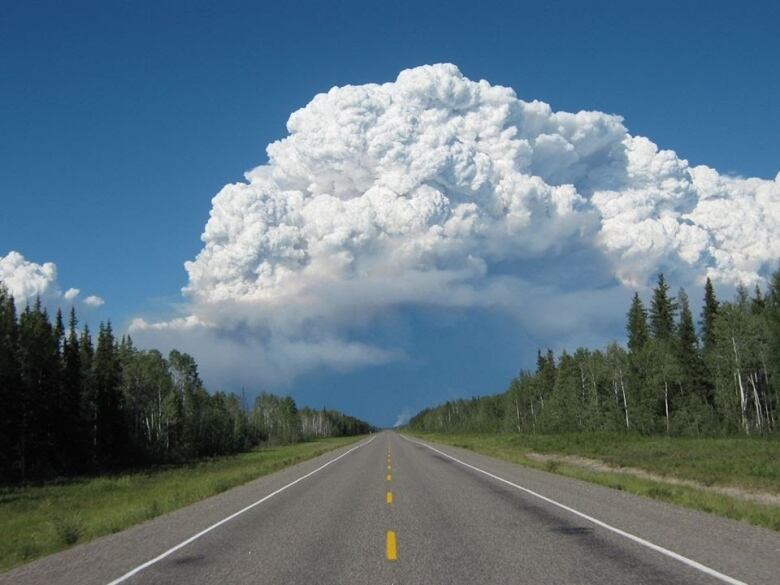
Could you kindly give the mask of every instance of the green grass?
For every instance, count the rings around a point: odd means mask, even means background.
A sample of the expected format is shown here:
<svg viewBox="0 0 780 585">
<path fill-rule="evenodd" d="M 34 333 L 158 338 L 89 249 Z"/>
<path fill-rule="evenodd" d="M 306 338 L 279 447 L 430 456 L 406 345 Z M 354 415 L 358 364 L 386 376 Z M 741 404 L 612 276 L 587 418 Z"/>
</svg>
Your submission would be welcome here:
<svg viewBox="0 0 780 585">
<path fill-rule="evenodd" d="M 710 486 L 726 486 L 780 494 L 780 441 L 776 439 L 643 437 L 634 435 L 604 434 L 529 435 L 509 434 L 453 434 L 413 433 L 421 438 L 465 448 L 498 458 L 644 496 L 677 504 L 780 531 L 780 507 L 744 500 L 694 487 L 670 484 L 625 474 L 596 471 L 559 461 L 539 461 L 527 457 L 529 452 L 571 455 L 597 459 L 616 467 L 634 467 L 662 476 L 691 480 Z"/>
<path fill-rule="evenodd" d="M 0 488 L 0 570 L 6 570 L 14 566 L 95 538 L 112 533 L 219 493 L 254 479 L 358 440 L 360 436 L 321 440 L 293 445 L 259 449 L 241 454 L 117 475 L 79 478 L 39 485 Z"/>
</svg>

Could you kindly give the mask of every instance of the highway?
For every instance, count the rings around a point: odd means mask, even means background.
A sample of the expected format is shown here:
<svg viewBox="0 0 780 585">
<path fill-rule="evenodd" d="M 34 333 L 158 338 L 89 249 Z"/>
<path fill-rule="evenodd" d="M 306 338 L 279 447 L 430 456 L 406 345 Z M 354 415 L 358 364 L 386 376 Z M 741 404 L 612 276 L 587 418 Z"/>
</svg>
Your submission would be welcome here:
<svg viewBox="0 0 780 585">
<path fill-rule="evenodd" d="M 780 584 L 780 534 L 775 532 L 504 462 L 454 447 L 426 443 L 392 432 L 382 432 L 371 438 L 292 467 L 127 530 L 59 553 L 0 575 L 2 584 L 221 584 L 425 584 L 699 584 L 736 583 Z"/>
</svg>

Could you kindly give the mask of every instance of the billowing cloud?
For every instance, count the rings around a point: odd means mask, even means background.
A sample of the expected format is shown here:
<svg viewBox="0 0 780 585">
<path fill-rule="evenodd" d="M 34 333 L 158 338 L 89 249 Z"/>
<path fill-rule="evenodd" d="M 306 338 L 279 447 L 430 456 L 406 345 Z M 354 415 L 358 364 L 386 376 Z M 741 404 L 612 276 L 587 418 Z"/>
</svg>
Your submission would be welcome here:
<svg viewBox="0 0 780 585">
<path fill-rule="evenodd" d="M 706 166 L 693 167 L 670 150 L 660 150 L 650 139 L 629 134 L 621 117 L 599 112 L 555 112 L 544 102 L 519 100 L 512 89 L 466 79 L 454 65 L 441 64 L 402 71 L 395 82 L 332 88 L 289 117 L 288 136 L 267 146 L 268 162 L 246 173 L 246 181 L 227 185 L 215 196 L 199 255 L 185 265 L 190 280 L 184 289 L 190 315 L 161 325 L 137 320 L 132 329 L 139 333 L 189 331 L 242 343 L 283 370 L 334 364 L 332 347 L 346 350 L 351 366 L 391 359 L 392 353 L 349 340 L 378 313 L 404 306 L 474 307 L 506 309 L 528 325 L 539 321 L 533 305 L 583 286 L 591 289 L 577 298 L 593 299 L 594 315 L 600 313 L 604 287 L 643 286 L 660 270 L 674 273 L 678 282 L 695 282 L 708 275 L 721 282 L 758 282 L 780 253 L 780 175 L 773 180 L 722 176 Z M 572 277 L 587 272 L 587 286 Z"/>
<path fill-rule="evenodd" d="M 0 280 L 14 297 L 17 305 L 23 305 L 37 297 L 41 298 L 44 303 L 56 305 L 63 300 L 69 303 L 75 302 L 81 291 L 76 288 L 70 288 L 62 293 L 58 280 L 58 273 L 56 264 L 52 262 L 46 262 L 42 264 L 27 260 L 22 254 L 16 251 L 10 251 L 6 256 L 0 256 Z M 92 307 L 101 306 L 104 301 L 99 297 L 92 295 L 83 300 L 83 304 Z"/>
<path fill-rule="evenodd" d="M 40 264 L 27 261 L 22 254 L 12 250 L 5 256 L 0 258 L 0 280 L 17 300 L 28 299 L 37 295 L 42 296 L 58 292 L 57 283 L 57 266 L 51 262 Z"/>
</svg>

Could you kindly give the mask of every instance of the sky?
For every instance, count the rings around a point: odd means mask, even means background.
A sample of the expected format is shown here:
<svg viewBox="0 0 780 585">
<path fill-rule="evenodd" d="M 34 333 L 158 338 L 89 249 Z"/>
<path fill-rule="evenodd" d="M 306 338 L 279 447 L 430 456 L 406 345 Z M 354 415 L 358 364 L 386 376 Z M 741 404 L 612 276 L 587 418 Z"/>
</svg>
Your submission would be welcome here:
<svg viewBox="0 0 780 585">
<path fill-rule="evenodd" d="M 44 290 L 53 303 L 77 302 L 81 314 L 91 320 L 109 319 L 149 347 L 181 346 L 195 354 L 210 388 L 288 391 L 301 403 L 342 409 L 383 426 L 445 399 L 502 391 L 519 369 L 533 365 L 536 347 L 602 344 L 622 335 L 622 320 L 633 288 L 644 294 L 656 269 L 670 271 L 697 299 L 702 275 L 711 274 L 722 289 L 765 275 L 777 227 L 777 175 L 780 170 L 780 41 L 777 3 L 448 2 L 317 2 L 255 3 L 33 2 L 0 4 L 0 272 L 26 290 Z M 391 142 L 357 122 L 379 111 L 389 134 L 413 124 L 427 149 L 405 146 L 382 168 L 364 162 L 364 145 L 386 152 Z M 531 146 L 525 155 L 495 133 L 532 117 L 546 129 L 517 131 Z M 456 142 L 464 165 L 445 168 L 424 155 L 444 143 L 451 163 Z M 540 184 L 516 184 L 522 202 L 501 191 L 517 170 L 539 178 Z M 489 177 L 471 193 L 472 164 L 478 151 L 486 157 Z M 311 102 L 332 87 L 390 83 L 386 89 L 345 90 Z M 751 240 L 726 218 L 741 214 L 750 219 Z M 551 220 L 528 202 L 530 188 L 539 205 L 555 205 Z M 425 120 L 423 97 L 447 119 Z M 569 120 L 555 114 L 583 110 L 604 114 Z M 474 124 L 492 150 L 469 144 Z M 462 205 L 471 196 L 478 202 L 471 225 Z M 293 218 L 300 224 L 295 235 L 276 228 Z M 550 105 L 547 112 L 525 106 L 535 99 Z M 414 69 L 447 62 L 458 68 Z M 291 129 L 288 118 L 306 107 Z M 482 78 L 494 89 L 474 89 Z M 498 201 L 512 212 L 494 213 Z M 517 99 L 495 87 L 512 88 Z"/>
</svg>

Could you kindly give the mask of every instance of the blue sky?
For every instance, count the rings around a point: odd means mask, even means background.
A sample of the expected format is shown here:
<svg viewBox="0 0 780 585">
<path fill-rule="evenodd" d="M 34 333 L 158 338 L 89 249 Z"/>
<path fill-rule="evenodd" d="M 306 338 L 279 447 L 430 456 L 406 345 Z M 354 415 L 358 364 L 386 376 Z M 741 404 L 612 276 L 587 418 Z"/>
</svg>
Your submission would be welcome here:
<svg viewBox="0 0 780 585">
<path fill-rule="evenodd" d="M 727 173 L 772 179 L 780 169 L 780 34 L 780 9 L 775 2 L 724 3 L 440 2 L 333 2 L 244 2 L 41 2 L 3 3 L 0 7 L 0 176 L 3 212 L 0 216 L 0 256 L 15 249 L 34 262 L 55 261 L 62 287 L 76 286 L 100 295 L 107 301 L 94 317 L 111 317 L 120 329 L 138 315 L 164 318 L 181 299 L 180 288 L 188 282 L 182 263 L 195 257 L 214 194 L 226 183 L 241 180 L 243 172 L 266 161 L 265 145 L 285 136 L 288 115 L 331 86 L 393 81 L 402 69 L 435 62 L 454 62 L 468 78 L 513 87 L 520 98 L 545 100 L 556 110 L 592 109 L 622 115 L 631 134 L 647 136 L 695 164 L 705 163 Z M 499 391 L 520 367 L 530 365 L 538 340 L 519 335 L 499 316 L 465 312 L 453 322 L 412 311 L 398 328 L 368 334 L 397 339 L 412 360 L 349 372 L 311 371 L 287 388 L 302 402 L 344 408 L 380 424 L 391 424 L 399 412 L 455 396 Z"/>
</svg>

